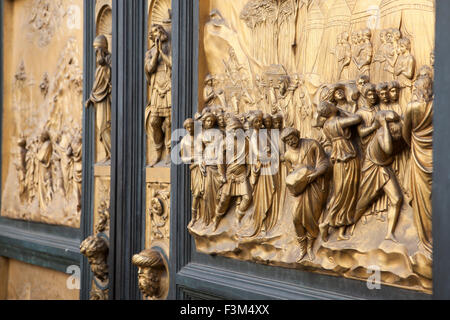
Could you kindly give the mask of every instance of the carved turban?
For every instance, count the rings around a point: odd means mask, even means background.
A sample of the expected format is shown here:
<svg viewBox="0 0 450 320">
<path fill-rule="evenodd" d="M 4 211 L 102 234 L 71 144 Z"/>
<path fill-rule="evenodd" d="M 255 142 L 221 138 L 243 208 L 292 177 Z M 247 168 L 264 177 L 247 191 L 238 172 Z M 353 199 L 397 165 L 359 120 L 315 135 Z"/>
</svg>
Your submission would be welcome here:
<svg viewBox="0 0 450 320">
<path fill-rule="evenodd" d="M 107 38 L 103 35 L 100 35 L 96 37 L 93 44 L 94 48 L 101 48 L 107 50 L 108 48 L 108 42 Z"/>
<path fill-rule="evenodd" d="M 139 267 L 148 268 L 160 268 L 164 267 L 163 259 L 162 258 L 160 253 L 152 249 L 147 249 L 137 254 L 135 254 L 132 259 L 132 263 L 137 266 Z"/>
</svg>

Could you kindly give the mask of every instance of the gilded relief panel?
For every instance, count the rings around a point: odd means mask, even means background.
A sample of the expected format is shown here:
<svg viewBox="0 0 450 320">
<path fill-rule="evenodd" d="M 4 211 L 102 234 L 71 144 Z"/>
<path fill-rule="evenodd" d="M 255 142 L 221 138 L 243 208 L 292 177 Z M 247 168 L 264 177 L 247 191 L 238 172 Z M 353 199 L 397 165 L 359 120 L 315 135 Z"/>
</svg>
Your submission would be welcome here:
<svg viewBox="0 0 450 320">
<path fill-rule="evenodd" d="M 5 1 L 4 28 L 4 49 L 3 126 L 2 188 L 2 202 L 1 215 L 9 218 L 61 225 L 78 228 L 80 224 L 82 163 L 82 111 L 83 59 L 82 55 L 83 43 L 83 0 L 19 0 L 17 1 Z"/>
<path fill-rule="evenodd" d="M 199 252 L 210 254 L 219 254 L 231 258 L 364 280 L 377 271 L 381 272 L 381 283 L 430 293 L 432 289 L 432 261 L 431 206 L 433 85 L 435 4 L 433 0 L 325 0 L 249 0 L 243 1 L 212 0 L 200 2 L 199 95 L 199 112 L 185 123 L 186 135 L 180 143 L 181 159 L 191 169 L 192 220 L 188 227 Z"/>
</svg>

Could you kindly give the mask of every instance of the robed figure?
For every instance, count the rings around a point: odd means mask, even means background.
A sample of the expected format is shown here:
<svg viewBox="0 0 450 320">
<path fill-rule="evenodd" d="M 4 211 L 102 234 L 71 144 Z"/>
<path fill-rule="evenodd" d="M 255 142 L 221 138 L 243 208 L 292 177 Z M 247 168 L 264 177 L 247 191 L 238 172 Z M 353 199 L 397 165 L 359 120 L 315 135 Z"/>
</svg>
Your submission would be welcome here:
<svg viewBox="0 0 450 320">
<path fill-rule="evenodd" d="M 405 114 L 403 132 L 403 136 L 411 148 L 412 159 L 410 169 L 410 185 L 412 197 L 412 207 L 414 211 L 415 222 L 421 243 L 428 252 L 432 253 L 432 207 L 431 198 L 432 182 L 433 162 L 432 147 L 433 125 L 432 121 L 433 115 L 433 101 L 432 78 L 431 73 L 422 72 L 422 70 L 426 71 L 428 67 L 422 67 L 419 77 L 414 84 L 413 96 L 414 96 L 413 102 L 408 105 Z"/>
<path fill-rule="evenodd" d="M 104 148 L 106 156 L 105 157 L 104 162 L 110 160 L 111 156 L 111 93 L 112 89 L 111 78 L 111 55 L 108 50 L 108 43 L 106 38 L 104 35 L 100 35 L 95 38 L 93 46 L 95 47 L 97 65 L 94 82 L 91 94 L 86 103 L 86 107 L 93 105 L 96 109 L 96 119 L 97 129 L 99 133 L 99 138 Z"/>
</svg>

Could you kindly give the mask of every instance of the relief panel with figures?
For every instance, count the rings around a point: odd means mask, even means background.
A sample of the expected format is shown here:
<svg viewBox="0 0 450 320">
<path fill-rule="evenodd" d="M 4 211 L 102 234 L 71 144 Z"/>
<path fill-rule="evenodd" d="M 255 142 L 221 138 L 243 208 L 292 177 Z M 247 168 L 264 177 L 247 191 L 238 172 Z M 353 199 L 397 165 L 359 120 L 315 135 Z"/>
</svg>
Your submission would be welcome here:
<svg viewBox="0 0 450 320">
<path fill-rule="evenodd" d="M 210 0 L 200 4 L 199 112 L 185 122 L 186 135 L 180 143 L 182 161 L 191 168 L 192 220 L 188 227 L 199 252 L 271 265 L 305 270 L 363 280 L 369 277 L 375 265 L 380 270 L 382 283 L 431 293 L 432 267 L 431 205 L 433 84 L 435 3 L 431 0 L 361 0 L 357 1 L 275 0 L 222 1 Z"/>
</svg>

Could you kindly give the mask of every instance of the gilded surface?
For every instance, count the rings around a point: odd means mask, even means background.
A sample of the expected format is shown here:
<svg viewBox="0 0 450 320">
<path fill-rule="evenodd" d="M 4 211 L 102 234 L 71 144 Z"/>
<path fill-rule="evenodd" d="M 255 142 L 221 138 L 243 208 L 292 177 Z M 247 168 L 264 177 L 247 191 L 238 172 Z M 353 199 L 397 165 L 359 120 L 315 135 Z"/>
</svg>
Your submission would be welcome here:
<svg viewBox="0 0 450 320">
<path fill-rule="evenodd" d="M 163 257 L 169 256 L 170 244 L 170 174 L 172 118 L 172 46 L 171 42 L 172 20 L 172 6 L 170 0 L 153 0 L 148 2 L 148 49 L 145 55 L 144 66 L 147 88 L 147 99 L 145 107 L 146 157 L 145 236 L 145 250 L 133 257 L 132 263 L 138 267 L 138 275 L 139 287 L 145 299 L 154 300 L 162 300 L 167 298 L 169 281 L 167 260 Z"/>
<path fill-rule="evenodd" d="M 188 227 L 200 252 L 267 264 L 307 270 L 365 280 L 378 269 L 383 283 L 431 293 L 432 236 L 431 229 L 432 123 L 435 8 L 433 0 L 328 0 L 270 0 L 226 1 L 211 0 L 201 3 L 200 20 L 202 24 L 199 71 L 200 85 L 199 101 L 201 108 L 194 118 L 185 121 L 186 136 L 180 142 L 181 158 L 191 169 L 192 219 Z"/>
<path fill-rule="evenodd" d="M 145 109 L 145 125 L 147 136 L 147 164 L 153 167 L 158 164 L 162 159 L 162 155 L 166 155 L 161 164 L 167 166 L 170 162 L 171 140 L 172 81 L 172 73 L 171 16 L 171 0 L 155 0 L 150 3 L 148 40 L 149 48 L 145 56 L 145 72 L 148 89 L 148 102 Z"/>
<path fill-rule="evenodd" d="M 11 48 L 4 53 L 4 76 L 3 101 L 4 105 L 3 124 L 2 191 L 2 215 L 10 218 L 62 225 L 78 228 L 80 223 L 81 202 L 82 154 L 82 133 L 81 129 L 82 113 L 82 49 L 83 41 L 82 22 L 83 1 L 79 0 L 23 0 L 5 2 L 5 47 Z"/>
<path fill-rule="evenodd" d="M 110 53 L 112 38 L 112 2 L 108 0 L 97 0 L 96 5 L 96 37 L 93 43 L 96 61 L 96 68 L 94 82 L 88 99 L 85 103 L 86 108 L 95 108 L 95 144 L 96 148 L 94 170 L 94 206 L 92 235 L 85 239 L 80 246 L 80 251 L 88 260 L 93 276 L 90 294 L 90 300 L 108 300 L 109 288 L 108 260 L 110 229 L 110 213 L 109 209 L 110 203 L 111 165 L 111 94 L 112 90 L 111 77 L 111 62 L 112 58 Z"/>
</svg>

